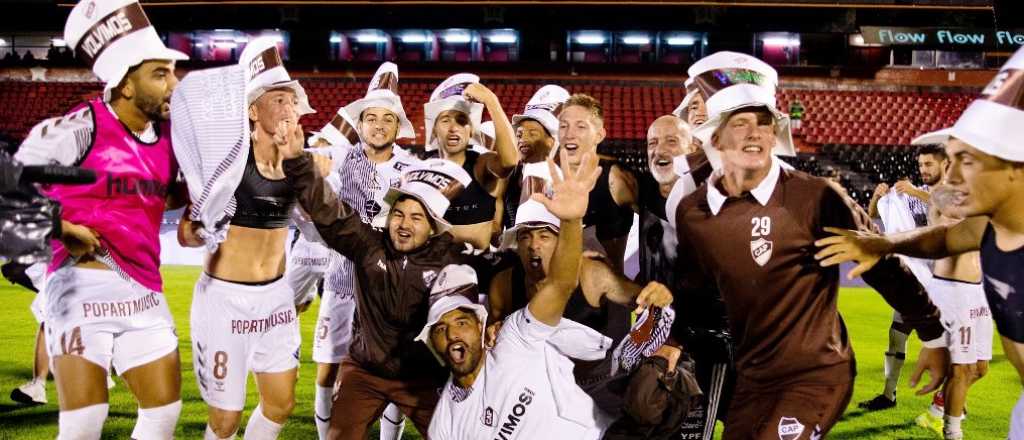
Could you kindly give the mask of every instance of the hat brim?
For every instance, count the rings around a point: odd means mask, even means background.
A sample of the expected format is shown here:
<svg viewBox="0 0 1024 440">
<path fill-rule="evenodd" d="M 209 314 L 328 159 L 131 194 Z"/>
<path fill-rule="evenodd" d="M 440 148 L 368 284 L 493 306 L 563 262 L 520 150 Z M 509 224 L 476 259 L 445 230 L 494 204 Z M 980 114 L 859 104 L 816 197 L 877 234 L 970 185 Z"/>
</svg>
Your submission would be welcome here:
<svg viewBox="0 0 1024 440">
<path fill-rule="evenodd" d="M 915 138 L 911 142 L 912 145 L 939 145 L 947 143 L 951 138 L 956 137 L 954 126 L 921 135 Z"/>
<path fill-rule="evenodd" d="M 714 170 L 722 168 L 720 151 L 712 145 L 711 139 L 721 124 L 735 111 L 743 108 L 754 107 L 764 107 L 772 114 L 776 122 L 776 143 L 771 153 L 777 156 L 792 156 L 796 155 L 789 117 L 771 105 L 760 103 L 745 103 L 723 110 L 693 130 L 693 136 L 701 141 L 703 149 Z"/>
<path fill-rule="evenodd" d="M 446 365 L 441 355 L 435 351 L 429 337 L 431 328 L 446 314 L 454 310 L 463 309 L 467 309 L 472 310 L 480 322 L 482 327 L 481 344 L 486 333 L 488 313 L 486 307 L 480 304 L 470 303 L 452 303 L 450 306 L 446 307 L 437 313 L 436 318 L 427 322 L 421 330 L 421 331 L 413 340 L 422 342 L 426 345 L 428 349 L 435 357 L 442 366 Z"/>
<path fill-rule="evenodd" d="M 443 218 L 443 212 L 440 216 L 431 209 L 421 196 L 412 192 L 404 190 L 399 187 L 392 187 L 387 192 L 383 200 L 389 210 L 393 207 L 395 200 L 403 196 L 411 197 L 419 201 L 424 208 L 434 221 L 435 225 L 435 231 L 434 236 L 443 234 L 444 232 L 448 232 L 452 229 L 452 225 Z"/>
<path fill-rule="evenodd" d="M 297 110 L 300 116 L 308 114 L 316 113 L 309 103 L 308 96 L 298 80 L 292 80 L 290 81 L 280 82 L 258 87 L 249 92 L 248 101 L 251 104 L 268 91 L 276 89 L 285 88 L 292 90 L 296 95 L 299 102 Z"/>
<path fill-rule="evenodd" d="M 140 53 L 133 57 L 117 69 L 117 73 L 108 78 L 104 86 L 103 92 L 105 100 L 109 101 L 111 97 L 110 93 L 112 89 L 118 86 L 130 69 L 147 61 L 154 60 L 184 61 L 190 59 L 188 55 L 176 50 L 162 46 L 157 48 Z"/>
<path fill-rule="evenodd" d="M 547 222 L 527 222 L 514 225 L 513 227 L 506 230 L 502 233 L 500 241 L 500 249 L 505 250 L 517 250 L 517 237 L 519 232 L 525 230 L 544 229 L 548 229 L 557 234 L 561 231 L 559 225 L 554 225 Z"/>
<path fill-rule="evenodd" d="M 348 115 L 358 123 L 361 119 L 362 112 L 368 108 L 378 107 L 385 108 L 395 113 L 399 119 L 399 130 L 396 138 L 411 139 L 415 139 L 416 135 L 415 130 L 405 111 L 402 103 L 400 97 L 396 96 L 392 97 L 384 97 L 375 96 L 371 97 L 366 97 L 352 102 L 345 106 L 344 108 Z"/>
</svg>

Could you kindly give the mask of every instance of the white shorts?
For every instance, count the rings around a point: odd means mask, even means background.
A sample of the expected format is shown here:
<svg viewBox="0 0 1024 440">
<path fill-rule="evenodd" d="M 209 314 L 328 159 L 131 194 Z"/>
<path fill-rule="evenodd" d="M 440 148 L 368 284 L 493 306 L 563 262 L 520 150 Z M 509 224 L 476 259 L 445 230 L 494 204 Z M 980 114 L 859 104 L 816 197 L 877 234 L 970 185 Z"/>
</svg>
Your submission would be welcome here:
<svg viewBox="0 0 1024 440">
<path fill-rule="evenodd" d="M 286 266 L 285 277 L 289 286 L 295 295 L 294 303 L 297 305 L 312 300 L 315 293 L 316 283 L 324 278 L 325 273 L 332 268 L 335 263 L 335 252 L 318 242 L 308 240 L 301 233 L 290 251 Z"/>
<path fill-rule="evenodd" d="M 46 308 L 45 318 L 47 350 L 52 364 L 54 357 L 62 355 L 78 355 L 108 370 L 112 367 L 119 374 L 156 360 L 177 350 L 178 341 L 172 317 L 164 295 L 125 280 L 110 270 L 64 267 L 49 276 L 44 293 Z"/>
<path fill-rule="evenodd" d="M 352 338 L 352 327 L 356 305 L 356 301 L 353 295 L 330 291 L 325 291 L 319 308 L 317 324 L 314 330 L 312 359 L 317 363 L 332 364 L 340 363 L 343 357 L 347 355 Z"/>
<path fill-rule="evenodd" d="M 45 283 L 47 268 L 47 264 L 41 263 L 37 263 L 26 268 L 25 273 L 31 279 L 33 286 L 37 289 L 38 293 L 31 304 L 30 309 L 39 324 L 45 323 L 46 307 Z"/>
<path fill-rule="evenodd" d="M 297 368 L 300 342 L 299 325 L 291 291 L 283 278 L 264 285 L 247 285 L 218 280 L 203 273 L 196 284 L 191 309 L 191 329 L 194 370 L 202 397 L 208 405 L 224 410 L 239 411 L 244 408 L 248 372 L 263 373 L 282 372 Z"/>
<path fill-rule="evenodd" d="M 951 280 L 935 277 L 928 284 L 928 293 L 940 311 L 942 323 L 946 330 L 946 337 L 953 364 L 973 364 L 979 361 L 992 359 L 993 323 L 982 285 Z"/>
</svg>

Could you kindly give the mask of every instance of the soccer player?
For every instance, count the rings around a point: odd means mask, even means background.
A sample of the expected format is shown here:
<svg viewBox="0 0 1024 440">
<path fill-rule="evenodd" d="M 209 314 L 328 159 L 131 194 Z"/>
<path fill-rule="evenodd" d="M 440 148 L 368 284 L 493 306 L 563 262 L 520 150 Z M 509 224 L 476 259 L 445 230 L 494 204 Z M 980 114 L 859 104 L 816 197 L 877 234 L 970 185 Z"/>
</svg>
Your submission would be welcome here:
<svg viewBox="0 0 1024 440">
<path fill-rule="evenodd" d="M 545 187 L 546 183 L 537 180 L 536 174 L 546 175 L 548 171 L 545 162 L 558 147 L 558 117 L 565 102 L 571 95 L 563 88 L 556 85 L 545 85 L 536 92 L 528 102 L 522 114 L 513 115 L 512 120 L 520 156 L 520 161 L 513 170 L 507 181 L 507 185 L 503 196 L 503 222 L 505 230 L 513 227 L 519 205 L 528 200 L 533 193 Z"/>
<path fill-rule="evenodd" d="M 39 291 L 43 289 L 47 263 L 39 263 L 28 265 L 19 264 L 14 262 L 9 262 L 1 266 L 3 277 L 12 283 L 19 285 L 36 293 L 30 308 L 39 325 L 35 339 L 32 379 L 11 391 L 10 396 L 11 400 L 27 405 L 47 404 L 46 383 L 49 372 L 49 357 L 46 351 L 45 330 L 45 295 Z"/>
<path fill-rule="evenodd" d="M 62 235 L 55 244 L 43 294 L 47 296 L 45 336 L 60 403 L 58 438 L 99 439 L 108 411 L 107 374 L 112 367 L 122 376 L 138 403 L 138 417 L 132 436 L 138 438 L 171 439 L 180 411 L 180 364 L 174 324 L 164 295 L 159 267 L 159 228 L 164 208 L 177 203 L 168 200 L 177 175 L 177 165 L 170 146 L 169 99 L 178 79 L 174 76 L 175 61 L 188 59 L 184 54 L 166 48 L 137 1 L 80 2 L 72 9 L 65 27 L 65 39 L 105 85 L 102 97 L 90 100 L 63 116 L 36 124 L 14 157 L 26 165 L 50 164 L 75 165 L 96 171 L 99 178 L 94 184 L 75 186 L 53 185 L 45 193 L 63 204 Z"/>
<path fill-rule="evenodd" d="M 712 148 L 722 165 L 700 189 L 683 199 L 675 213 L 682 275 L 676 310 L 687 308 L 687 299 L 712 285 L 722 294 L 736 348 L 737 381 L 724 433 L 726 439 L 762 439 L 806 435 L 811 437 L 824 436 L 839 418 L 851 397 L 854 374 L 852 352 L 837 306 L 839 273 L 837 269 L 817 269 L 808 249 L 829 225 L 861 226 L 856 212 L 847 207 L 849 202 L 824 180 L 784 169 L 771 152 L 780 139 L 789 135 L 780 130 L 787 118 L 774 107 L 774 95 L 765 88 L 750 84 L 737 84 L 724 89 L 707 101 L 709 121 L 695 130 L 710 157 Z M 938 314 L 921 287 L 909 291 L 901 285 L 915 281 L 894 258 L 867 277 L 919 332 L 926 343 L 919 366 L 929 366 L 933 379 L 928 391 L 937 387 L 944 376 L 948 353 L 942 344 Z M 902 287 L 898 295 L 892 287 Z"/>
<path fill-rule="evenodd" d="M 869 269 L 889 253 L 921 258 L 943 258 L 979 250 L 982 270 L 982 281 L 989 307 L 1007 357 L 1024 382 L 1024 297 L 1020 268 L 1024 262 L 1024 151 L 1017 141 L 1016 131 L 1024 119 L 1024 106 L 1018 92 L 1024 79 L 1019 73 L 1024 66 L 1024 50 L 1018 50 L 972 104 L 964 112 L 953 127 L 919 137 L 914 143 L 929 144 L 943 143 L 951 162 L 945 182 L 951 189 L 946 200 L 933 202 L 942 207 L 942 214 L 965 218 L 957 223 L 935 225 L 891 236 L 834 229 L 828 230 L 838 235 L 819 240 L 816 244 L 823 249 L 816 256 L 825 267 L 851 260 L 859 263 L 849 275 L 855 276 Z M 1010 417 L 1009 440 L 1024 440 L 1024 392 Z M 950 430 L 950 417 L 946 415 L 946 431 Z"/>
<path fill-rule="evenodd" d="M 515 146 L 512 127 L 498 99 L 492 91 L 480 83 L 476 75 L 462 73 L 451 76 L 440 84 L 432 93 L 430 99 L 424 106 L 424 123 L 429 130 L 426 143 L 438 149 L 439 157 L 460 165 L 473 178 L 472 183 L 455 198 L 445 215 L 446 220 L 453 225 L 452 232 L 457 241 L 465 242 L 477 249 L 488 249 L 496 233 L 495 226 L 496 200 L 502 197 L 509 174 L 519 161 L 519 154 Z M 486 109 L 495 126 L 494 152 L 480 153 L 470 149 L 470 140 L 480 137 L 482 112 Z"/>
<path fill-rule="evenodd" d="M 398 186 L 403 171 L 420 161 L 397 143 L 397 139 L 410 137 L 411 127 L 398 92 L 398 69 L 394 63 L 384 63 L 378 68 L 364 97 L 341 108 L 320 133 L 332 145 L 351 145 L 335 166 L 335 171 L 326 178 L 339 198 L 357 210 L 362 221 L 379 225 L 386 221 L 387 212 L 383 211 L 384 197 L 392 187 Z M 313 360 L 318 363 L 314 409 L 314 414 L 320 439 L 326 438 L 331 421 L 333 395 L 341 361 L 348 354 L 353 338 L 353 323 L 356 306 L 356 292 L 355 267 L 352 261 L 341 256 L 336 266 L 326 275 L 324 299 L 321 303 L 313 343 Z M 381 419 L 381 439 L 400 439 L 405 419 L 395 405 L 389 405 Z"/>
<path fill-rule="evenodd" d="M 226 239 L 207 255 L 204 270 L 196 284 L 191 309 L 191 328 L 194 370 L 201 394 L 209 409 L 205 439 L 233 438 L 240 424 L 245 403 L 248 372 L 255 376 L 260 398 L 247 423 L 244 434 L 249 438 L 276 438 L 294 408 L 300 338 L 294 294 L 283 277 L 285 268 L 285 244 L 289 236 L 288 223 L 295 201 L 295 191 L 284 178 L 279 144 L 300 128 L 298 118 L 313 112 L 302 86 L 287 75 L 273 38 L 259 38 L 249 42 L 240 56 L 240 64 L 247 67 L 246 98 L 252 137 L 243 173 L 233 196 L 237 206 L 228 226 Z M 202 246 L 205 242 L 196 232 L 200 224 L 185 217 L 179 224 L 179 240 L 183 246 Z M 324 169 L 329 168 L 329 158 L 318 156 Z"/>
<path fill-rule="evenodd" d="M 527 306 L 512 313 L 499 330 L 494 348 L 485 351 L 484 334 L 487 317 L 486 309 L 462 295 L 476 295 L 472 270 L 461 266 L 447 266 L 433 294 L 428 320 L 416 340 L 424 341 L 452 373 L 443 390 L 427 436 L 435 440 L 474 440 L 484 438 L 524 438 L 599 439 L 611 421 L 575 383 L 570 360 L 547 342 L 561 325 L 563 313 L 576 287 L 582 252 L 582 218 L 586 212 L 589 193 L 600 176 L 597 157 L 587 152 L 574 172 L 566 160 L 562 160 L 563 181 L 552 168 L 554 179 L 551 198 L 534 197 L 560 220 L 559 231 L 551 261 L 551 275 L 540 284 Z"/>
<path fill-rule="evenodd" d="M 349 353 L 340 366 L 339 391 L 333 404 L 329 438 L 363 439 L 372 423 L 380 416 L 388 402 L 394 403 L 412 420 L 420 432 L 426 432 L 437 399 L 436 388 L 443 382 L 443 371 L 437 368 L 428 351 L 413 340 L 425 322 L 429 289 L 444 265 L 480 261 L 478 257 L 466 254 L 466 245 L 455 243 L 443 215 L 451 201 L 470 181 L 468 174 L 453 162 L 437 159 L 427 160 L 405 171 L 400 186 L 390 190 L 385 198 L 389 207 L 385 231 L 364 223 L 350 205 L 338 199 L 315 171 L 311 155 L 303 152 L 301 139 L 297 139 L 284 153 L 286 179 L 299 191 L 299 202 L 315 224 L 320 235 L 328 246 L 354 262 L 357 282 L 355 332 Z"/>
<path fill-rule="evenodd" d="M 898 181 L 892 189 L 905 196 L 907 208 L 917 227 L 928 225 L 929 189 L 942 181 L 948 161 L 942 149 L 923 147 L 919 152 L 917 157 L 919 173 L 924 184 L 924 188 L 917 188 L 907 180 Z M 885 354 L 884 367 L 885 380 L 883 392 L 872 399 L 859 403 L 858 407 L 871 411 L 890 408 L 896 406 L 896 389 L 905 357 L 907 342 L 912 329 L 904 323 L 898 313 L 894 312 L 888 338 L 888 349 Z M 872 218 L 879 218 L 878 202 L 881 198 L 890 192 L 888 185 L 883 182 L 876 187 L 869 204 L 868 213 Z M 883 218 L 883 225 L 887 222 Z"/>
<path fill-rule="evenodd" d="M 588 211 L 583 221 L 587 231 L 588 239 L 595 238 L 603 252 L 616 270 L 622 273 L 627 236 L 632 224 L 633 216 L 631 195 L 636 193 L 636 178 L 627 170 L 615 163 L 608 161 L 602 161 L 602 174 L 589 197 Z M 559 114 L 559 148 L 567 151 L 567 159 L 571 168 L 575 169 L 580 165 L 582 157 L 585 153 L 597 154 L 597 147 L 606 137 L 603 108 L 599 101 L 587 94 L 574 94 L 567 100 Z M 588 245 L 588 250 L 597 247 Z"/>
</svg>

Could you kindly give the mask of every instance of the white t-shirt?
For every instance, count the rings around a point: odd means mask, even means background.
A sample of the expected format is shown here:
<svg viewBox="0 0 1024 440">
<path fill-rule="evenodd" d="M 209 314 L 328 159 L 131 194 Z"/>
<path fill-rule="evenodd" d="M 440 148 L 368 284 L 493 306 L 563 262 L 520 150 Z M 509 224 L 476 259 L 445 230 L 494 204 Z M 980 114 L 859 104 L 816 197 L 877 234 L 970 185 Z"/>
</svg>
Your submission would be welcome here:
<svg viewBox="0 0 1024 440">
<path fill-rule="evenodd" d="M 509 315 L 499 332 L 495 347 L 486 353 L 483 366 L 471 389 L 458 388 L 450 378 L 443 391 L 429 427 L 429 437 L 434 440 L 487 440 L 534 439 L 587 440 L 600 439 L 611 420 L 575 382 L 573 375 L 573 363 L 547 342 L 557 328 L 543 324 L 531 315 L 526 307 Z"/>
</svg>

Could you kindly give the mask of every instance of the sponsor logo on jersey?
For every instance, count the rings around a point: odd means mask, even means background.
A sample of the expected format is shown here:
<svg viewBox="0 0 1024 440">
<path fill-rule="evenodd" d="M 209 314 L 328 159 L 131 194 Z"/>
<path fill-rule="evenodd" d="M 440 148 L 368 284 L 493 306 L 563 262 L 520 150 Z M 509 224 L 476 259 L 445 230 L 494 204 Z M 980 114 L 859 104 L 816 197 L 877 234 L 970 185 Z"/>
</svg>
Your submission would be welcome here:
<svg viewBox="0 0 1024 440">
<path fill-rule="evenodd" d="M 751 254 L 754 260 L 758 265 L 763 267 L 771 258 L 773 247 L 773 242 L 763 238 L 759 238 L 750 242 L 750 246 L 751 250 Z"/>
<path fill-rule="evenodd" d="M 513 406 L 507 415 L 497 435 L 493 440 L 508 440 L 514 437 L 514 433 L 522 423 L 525 417 L 529 405 L 531 404 L 535 394 L 531 389 L 524 387 L 523 391 L 519 394 L 517 401 Z"/>
<path fill-rule="evenodd" d="M 799 422 L 796 418 L 788 417 L 782 417 L 779 422 L 778 429 L 778 433 L 780 440 L 795 440 L 803 433 L 805 426 Z"/>
</svg>

